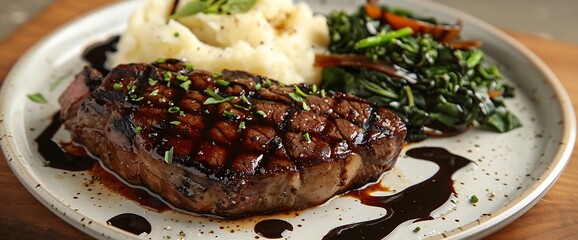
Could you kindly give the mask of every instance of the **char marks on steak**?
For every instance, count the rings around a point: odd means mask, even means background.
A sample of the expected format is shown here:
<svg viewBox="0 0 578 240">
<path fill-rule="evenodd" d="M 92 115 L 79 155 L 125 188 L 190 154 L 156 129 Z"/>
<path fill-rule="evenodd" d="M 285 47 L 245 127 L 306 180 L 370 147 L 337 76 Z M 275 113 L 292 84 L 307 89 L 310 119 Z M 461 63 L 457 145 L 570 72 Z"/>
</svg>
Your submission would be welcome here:
<svg viewBox="0 0 578 240">
<path fill-rule="evenodd" d="M 182 61 L 168 59 L 154 64 L 127 64 L 116 67 L 104 78 L 95 70 L 86 67 L 60 98 L 62 116 L 74 142 L 84 145 L 92 154 L 99 156 L 104 164 L 129 183 L 143 186 L 158 194 L 175 207 L 194 212 L 232 218 L 250 215 L 305 208 L 323 203 L 333 196 L 376 180 L 384 172 L 392 168 L 400 152 L 406 132 L 405 126 L 392 112 L 372 105 L 365 100 L 339 93 L 322 94 L 312 85 L 303 84 L 286 86 L 270 79 L 240 71 L 225 71 L 217 74 L 194 69 Z"/>
</svg>

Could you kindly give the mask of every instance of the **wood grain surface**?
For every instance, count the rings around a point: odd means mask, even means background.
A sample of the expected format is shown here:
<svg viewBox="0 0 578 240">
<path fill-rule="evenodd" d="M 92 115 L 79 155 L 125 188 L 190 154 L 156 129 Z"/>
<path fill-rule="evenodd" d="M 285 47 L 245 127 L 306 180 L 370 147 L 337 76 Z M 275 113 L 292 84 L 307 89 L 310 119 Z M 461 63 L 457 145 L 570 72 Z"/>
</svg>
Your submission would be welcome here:
<svg viewBox="0 0 578 240">
<path fill-rule="evenodd" d="M 547 195 L 534 207 L 516 221 L 488 237 L 487 239 L 546 239 L 550 240 L 559 239 L 578 239 L 578 158 L 577 153 L 573 153 L 569 164 L 560 178 Z M 2 154 L 0 154 L 0 239 L 86 239 L 90 237 L 71 226 L 47 209 L 28 192 L 17 179 L 10 169 Z M 113 2 L 113 0 L 97 0 L 87 1 L 65 0 L 55 0 L 52 4 L 0 43 L 0 82 L 3 81 L 11 67 L 23 53 L 42 37 L 53 31 L 58 27 L 89 11 Z M 522 33 L 508 32 L 512 36 L 535 52 L 556 74 L 560 79 L 570 95 L 574 106 L 578 106 L 578 45 L 549 40 Z"/>
</svg>

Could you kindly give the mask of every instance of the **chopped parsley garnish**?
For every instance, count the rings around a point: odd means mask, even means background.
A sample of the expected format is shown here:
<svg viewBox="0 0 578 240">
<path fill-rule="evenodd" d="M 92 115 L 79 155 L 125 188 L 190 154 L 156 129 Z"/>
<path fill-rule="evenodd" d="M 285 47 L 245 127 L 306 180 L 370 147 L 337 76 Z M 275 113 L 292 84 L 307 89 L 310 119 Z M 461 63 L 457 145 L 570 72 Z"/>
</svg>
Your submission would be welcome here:
<svg viewBox="0 0 578 240">
<path fill-rule="evenodd" d="M 180 107 L 176 106 L 172 106 L 168 108 L 168 112 L 171 113 L 176 113 L 180 112 Z"/>
<path fill-rule="evenodd" d="M 134 101 L 139 102 L 137 101 L 141 101 L 145 98 L 141 96 L 139 97 L 134 96 L 136 97 L 132 99 Z"/>
<path fill-rule="evenodd" d="M 167 71 L 168 72 L 164 72 L 163 75 L 165 81 L 170 81 L 172 77 L 172 73 Z"/>
<path fill-rule="evenodd" d="M 220 80 L 216 80 L 215 83 L 220 86 L 229 86 L 230 84 L 230 82 L 225 80 L 219 79 Z"/>
<path fill-rule="evenodd" d="M 226 102 L 234 100 L 237 97 L 232 96 L 226 97 L 228 98 L 223 98 L 223 97 L 219 95 L 211 89 L 207 88 L 206 90 L 205 88 L 205 93 L 212 97 L 207 98 L 203 104 L 205 105 L 216 104 L 224 102 Z"/>
<path fill-rule="evenodd" d="M 311 138 L 309 134 L 310 133 L 306 133 L 302 135 L 304 136 L 303 137 L 306 142 L 309 143 L 311 142 Z"/>
<path fill-rule="evenodd" d="M 261 117 L 265 118 L 267 115 L 264 111 L 260 110 L 259 109 L 256 113 L 260 115 Z"/>
<path fill-rule="evenodd" d="M 251 109 L 237 104 L 232 105 L 236 108 L 246 111 L 248 111 Z"/>
<path fill-rule="evenodd" d="M 155 89 L 148 95 L 151 96 L 155 96 L 159 93 L 159 89 Z"/>
<path fill-rule="evenodd" d="M 287 95 L 293 100 L 297 102 L 302 102 L 303 100 L 303 98 L 301 96 L 294 92 L 292 92 Z"/>
<path fill-rule="evenodd" d="M 180 75 L 180 74 L 176 76 L 176 79 L 181 81 L 185 81 L 189 80 L 188 76 L 182 75 Z"/>
<path fill-rule="evenodd" d="M 264 86 L 267 87 L 267 88 L 272 86 L 272 81 L 270 79 L 266 79 L 265 82 Z"/>
<path fill-rule="evenodd" d="M 474 204 L 478 203 L 479 200 L 477 196 L 476 195 L 472 195 L 470 199 L 470 201 L 473 205 Z"/>
<path fill-rule="evenodd" d="M 316 94 L 318 90 L 318 88 L 316 84 L 315 83 L 312 87 L 312 94 Z"/>
<path fill-rule="evenodd" d="M 135 127 L 133 130 L 134 133 L 140 133 L 142 131 L 142 127 L 138 126 L 139 127 Z"/>
<path fill-rule="evenodd" d="M 113 83 L 113 88 L 118 90 L 122 88 L 123 86 L 123 84 L 121 83 L 115 83 L 114 85 Z"/>
<path fill-rule="evenodd" d="M 218 73 L 212 73 L 211 77 L 213 78 L 217 78 L 222 76 L 222 74 Z"/>
<path fill-rule="evenodd" d="M 304 101 L 303 100 L 302 105 L 303 109 L 306 111 L 310 111 L 311 109 L 311 107 Z"/>
<path fill-rule="evenodd" d="M 420 231 L 422 229 L 419 227 L 417 227 L 413 229 L 413 232 L 416 233 Z"/>
<path fill-rule="evenodd" d="M 43 161 L 43 166 L 45 167 L 49 167 L 51 163 L 50 161 Z"/>
<path fill-rule="evenodd" d="M 226 110 L 222 113 L 226 116 L 231 117 L 237 117 L 237 116 L 234 112 L 227 110 Z"/>
<path fill-rule="evenodd" d="M 254 90 L 257 91 L 259 91 L 261 88 L 262 87 L 261 84 L 257 83 L 255 86 Z"/>
<path fill-rule="evenodd" d="M 179 37 L 180 35 L 180 33 L 179 32 L 175 32 L 174 35 L 174 37 Z"/>
<path fill-rule="evenodd" d="M 241 95 L 241 98 L 244 103 L 248 105 L 251 105 L 251 103 L 245 95 L 243 95 L 245 94 Z"/>
<path fill-rule="evenodd" d="M 191 82 L 190 80 L 186 80 L 186 81 L 180 84 L 179 86 L 185 90 L 188 91 L 190 87 Z"/>
<path fill-rule="evenodd" d="M 246 128 L 246 126 L 245 121 L 242 121 L 239 123 L 238 130 L 236 131 L 240 132 Z"/>
<path fill-rule="evenodd" d="M 321 97 L 324 98 L 326 97 L 326 93 L 325 89 L 321 89 L 320 94 Z"/>
<path fill-rule="evenodd" d="M 295 93 L 296 93 L 304 98 L 305 98 L 309 95 L 305 93 L 304 93 L 296 84 L 295 87 Z"/>
<path fill-rule="evenodd" d="M 67 74 L 60 77 L 50 84 L 49 90 L 52 91 L 56 89 L 65 79 L 69 77 L 71 73 L 67 73 Z"/>
<path fill-rule="evenodd" d="M 175 125 L 179 125 L 182 123 L 179 121 L 171 121 L 170 124 Z"/>
<path fill-rule="evenodd" d="M 194 69 L 193 65 L 189 62 L 185 62 L 184 65 L 186 70 L 191 71 Z"/>
<path fill-rule="evenodd" d="M 171 147 L 170 150 L 166 151 L 165 150 L 165 154 L 164 159 L 166 163 L 171 164 L 173 161 L 174 147 Z"/>
<path fill-rule="evenodd" d="M 148 80 L 149 85 L 152 86 L 156 85 L 158 81 L 154 79 L 150 78 Z"/>
<path fill-rule="evenodd" d="M 28 95 L 28 98 L 32 101 L 36 103 L 47 103 L 47 101 L 41 93 L 36 93 Z"/>
<path fill-rule="evenodd" d="M 164 58 L 158 58 L 156 61 L 156 63 L 165 63 L 166 61 L 166 59 Z"/>
</svg>

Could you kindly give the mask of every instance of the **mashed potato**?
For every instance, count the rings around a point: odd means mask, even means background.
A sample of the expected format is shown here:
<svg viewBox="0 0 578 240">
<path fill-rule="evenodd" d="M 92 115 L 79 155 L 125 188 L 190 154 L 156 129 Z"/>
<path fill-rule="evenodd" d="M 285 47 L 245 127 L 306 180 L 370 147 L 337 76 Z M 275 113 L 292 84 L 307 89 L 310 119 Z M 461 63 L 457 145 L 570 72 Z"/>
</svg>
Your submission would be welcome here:
<svg viewBox="0 0 578 240">
<path fill-rule="evenodd" d="M 136 10 L 131 17 L 126 30 L 121 36 L 117 52 L 111 56 L 109 64 L 113 66 L 121 63 L 138 62 L 152 62 L 159 58 L 174 58 L 188 60 L 195 68 L 211 71 L 220 71 L 224 69 L 242 70 L 272 78 L 288 84 L 305 82 L 316 83 L 320 80 L 320 69 L 313 67 L 316 52 L 321 51 L 329 44 L 328 31 L 325 18 L 321 16 L 314 16 L 309 6 L 304 3 L 295 4 L 290 0 L 260 0 L 250 11 L 240 14 L 228 15 L 206 14 L 202 13 L 181 18 L 178 21 L 168 18 L 174 3 L 167 0 L 148 0 L 144 5 Z M 187 1 L 181 0 L 178 7 L 182 7 Z"/>
</svg>

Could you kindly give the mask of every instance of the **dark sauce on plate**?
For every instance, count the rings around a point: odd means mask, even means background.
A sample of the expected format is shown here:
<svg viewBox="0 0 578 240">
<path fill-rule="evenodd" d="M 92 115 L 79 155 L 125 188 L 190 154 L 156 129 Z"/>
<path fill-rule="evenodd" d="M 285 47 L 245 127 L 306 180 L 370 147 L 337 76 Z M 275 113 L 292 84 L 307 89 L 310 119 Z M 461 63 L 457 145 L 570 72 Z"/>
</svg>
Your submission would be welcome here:
<svg viewBox="0 0 578 240">
<path fill-rule="evenodd" d="M 55 134 L 63 124 L 60 118 L 60 111 L 54 114 L 52 121 L 49 125 L 35 140 L 38 145 L 38 151 L 45 161 L 45 166 L 57 169 L 69 171 L 90 171 L 93 178 L 98 180 L 105 186 L 126 198 L 135 201 L 141 205 L 155 210 L 158 212 L 163 212 L 170 209 L 160 198 L 147 192 L 146 190 L 130 186 L 103 168 L 97 159 L 93 158 L 87 154 L 84 148 L 77 146 L 72 143 L 62 142 L 56 142 L 53 138 Z"/>
<path fill-rule="evenodd" d="M 91 66 L 101 72 L 105 77 L 109 73 L 109 69 L 105 67 L 107 59 L 107 53 L 115 52 L 117 49 L 116 45 L 120 39 L 120 35 L 116 35 L 111 37 L 107 40 L 102 42 L 98 42 L 86 48 L 82 55 L 83 60 L 87 61 Z"/>
<path fill-rule="evenodd" d="M 338 227 L 330 231 L 323 239 L 326 240 L 333 240 L 374 239 L 376 240 L 385 238 L 388 235 L 398 226 L 404 222 L 412 220 L 415 222 L 433 219 L 430 215 L 433 211 L 444 205 L 455 192 L 453 185 L 452 175 L 457 171 L 473 161 L 451 153 L 445 149 L 434 147 L 421 147 L 408 150 L 406 155 L 415 158 L 430 161 L 440 166 L 438 172 L 428 179 L 418 184 L 409 187 L 400 192 L 390 196 L 372 196 L 371 194 L 376 189 L 368 188 L 351 192 L 346 195 L 352 197 L 359 199 L 361 203 L 369 206 L 380 207 L 387 211 L 386 215 L 377 219 L 368 221 L 351 224 Z"/>
<path fill-rule="evenodd" d="M 107 220 L 107 224 L 137 235 L 144 233 L 150 234 L 152 229 L 150 222 L 143 217 L 135 214 L 129 213 L 124 213 Z"/>
<path fill-rule="evenodd" d="M 44 130 L 41 133 L 35 140 L 38 146 L 38 151 L 45 160 L 44 164 L 48 167 L 69 171 L 85 171 L 93 168 L 95 164 L 95 160 L 87 156 L 83 149 L 74 145 L 69 143 L 57 142 L 53 140 L 53 137 L 60 128 L 62 124 L 60 117 L 60 112 L 57 112 L 53 117 L 49 126 Z"/>
<path fill-rule="evenodd" d="M 293 231 L 293 226 L 288 222 L 283 220 L 277 219 L 267 219 L 269 220 L 264 220 L 257 223 L 254 227 L 254 232 L 263 237 L 272 239 L 277 238 L 283 238 L 282 233 L 286 231 Z"/>
</svg>

